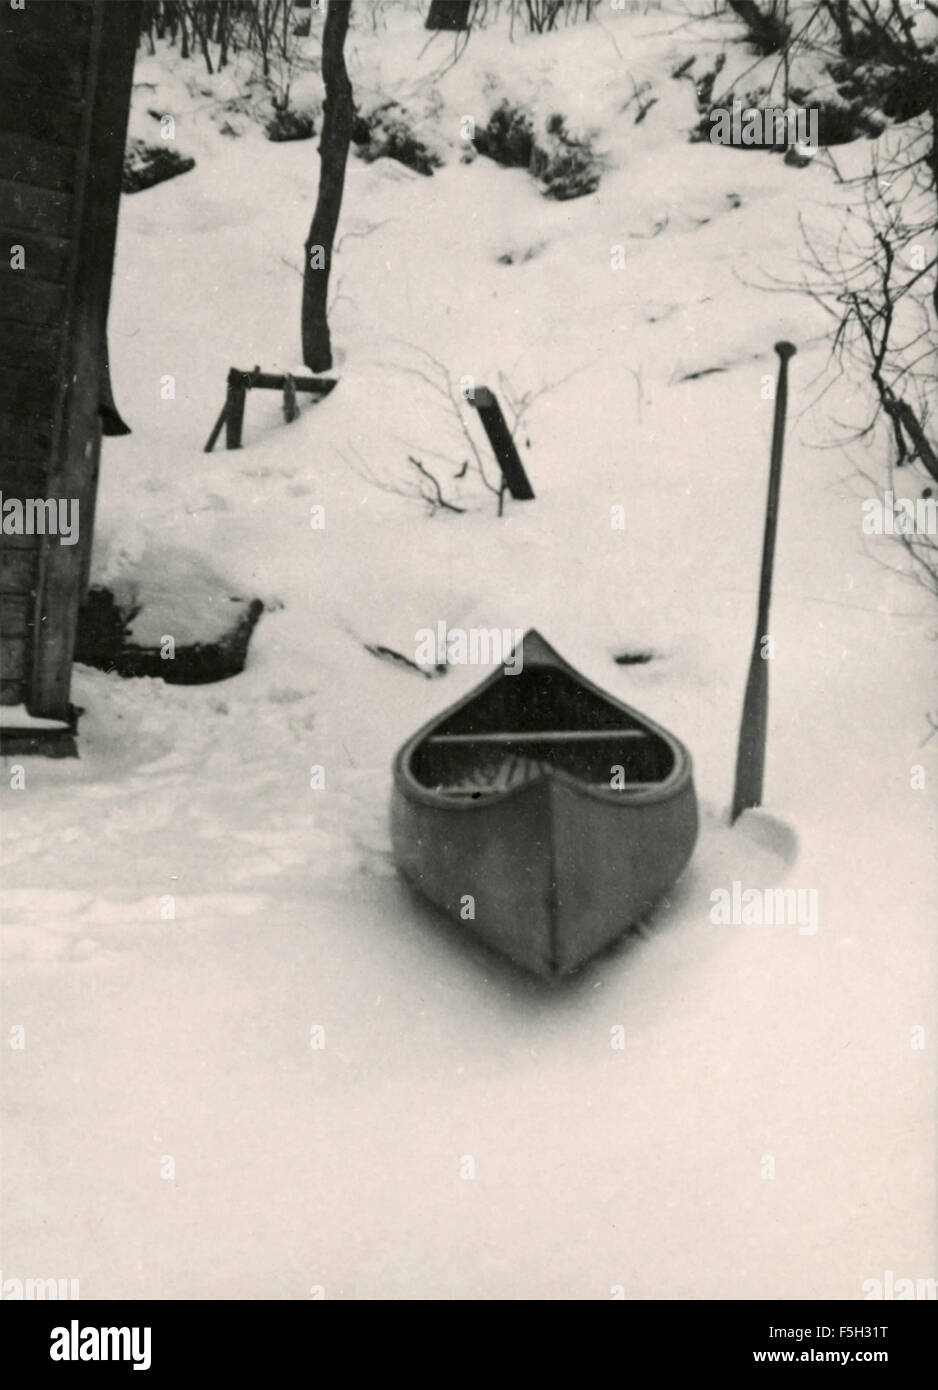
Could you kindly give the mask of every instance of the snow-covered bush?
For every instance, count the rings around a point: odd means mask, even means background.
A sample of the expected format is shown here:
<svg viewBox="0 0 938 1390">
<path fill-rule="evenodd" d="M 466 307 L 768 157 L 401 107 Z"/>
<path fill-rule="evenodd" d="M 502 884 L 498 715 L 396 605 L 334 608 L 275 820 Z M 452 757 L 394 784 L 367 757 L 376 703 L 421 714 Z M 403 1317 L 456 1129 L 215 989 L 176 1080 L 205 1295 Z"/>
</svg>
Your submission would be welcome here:
<svg viewBox="0 0 938 1390">
<path fill-rule="evenodd" d="M 529 113 L 503 100 L 491 114 L 485 126 L 477 129 L 474 136 L 474 143 L 479 152 L 505 167 L 529 168 L 534 148 L 534 132 L 532 119 Z"/>
<path fill-rule="evenodd" d="M 742 21 L 745 42 L 762 57 L 756 64 L 748 63 L 742 71 L 736 61 L 717 83 L 729 55 L 734 56 L 733 42 L 718 57 L 712 71 L 695 75 L 691 61 L 673 74 L 695 81 L 700 119 L 691 139 L 708 140 L 714 113 L 739 101 L 744 108 L 801 107 L 817 112 L 818 144 L 829 147 L 876 136 L 891 122 L 900 123 L 934 108 L 937 91 L 934 71 L 935 43 L 934 24 L 924 3 L 913 8 L 896 0 L 876 7 L 863 0 L 822 0 L 813 4 L 782 0 L 725 0 L 711 18 L 721 23 L 728 15 Z"/>
<path fill-rule="evenodd" d="M 360 122 L 356 125 L 355 134 L 359 156 L 368 163 L 381 158 L 390 158 L 425 176 L 432 176 L 434 169 L 442 167 L 444 161 L 437 151 L 430 148 L 415 132 L 402 112 L 393 114 L 383 110 L 366 119 L 364 129 Z M 367 139 L 360 138 L 367 133 Z"/>
<path fill-rule="evenodd" d="M 265 127 L 265 135 L 271 142 L 283 142 L 310 139 L 315 133 L 315 121 L 309 113 L 288 109 L 277 109 Z"/>
<path fill-rule="evenodd" d="M 546 122 L 544 132 L 537 132 L 530 112 L 503 100 L 491 114 L 487 123 L 475 132 L 474 143 L 478 151 L 504 166 L 526 168 L 538 182 L 545 196 L 560 200 L 572 199 L 594 192 L 599 184 L 603 165 L 588 136 L 575 137 L 568 131 L 562 114 L 552 114 Z"/>
<path fill-rule="evenodd" d="M 563 201 L 588 195 L 596 191 L 600 182 L 602 163 L 588 137 L 575 137 L 567 131 L 563 117 L 557 113 L 548 118 L 545 141 L 535 143 L 530 168 L 532 175 L 538 179 L 544 196 Z"/>
<path fill-rule="evenodd" d="M 121 187 L 123 193 L 136 193 L 191 170 L 195 165 L 194 158 L 182 155 L 170 146 L 150 144 L 141 139 L 130 139 L 125 152 Z"/>
</svg>

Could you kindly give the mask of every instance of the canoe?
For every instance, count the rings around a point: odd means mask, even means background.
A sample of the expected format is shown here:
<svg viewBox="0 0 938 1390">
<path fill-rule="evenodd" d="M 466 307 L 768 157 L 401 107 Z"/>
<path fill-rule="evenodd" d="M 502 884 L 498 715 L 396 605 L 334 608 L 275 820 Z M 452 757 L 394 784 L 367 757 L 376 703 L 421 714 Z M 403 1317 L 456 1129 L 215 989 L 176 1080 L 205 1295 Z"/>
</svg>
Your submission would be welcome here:
<svg viewBox="0 0 938 1390">
<path fill-rule="evenodd" d="M 692 855 L 699 819 L 689 752 L 676 737 L 580 675 L 535 631 L 525 634 L 519 671 L 513 657 L 466 696 L 429 722 L 403 745 L 394 759 L 391 822 L 392 847 L 399 870 L 426 898 L 484 941 L 541 976 L 556 977 L 572 972 L 648 913 L 677 879 Z"/>
</svg>

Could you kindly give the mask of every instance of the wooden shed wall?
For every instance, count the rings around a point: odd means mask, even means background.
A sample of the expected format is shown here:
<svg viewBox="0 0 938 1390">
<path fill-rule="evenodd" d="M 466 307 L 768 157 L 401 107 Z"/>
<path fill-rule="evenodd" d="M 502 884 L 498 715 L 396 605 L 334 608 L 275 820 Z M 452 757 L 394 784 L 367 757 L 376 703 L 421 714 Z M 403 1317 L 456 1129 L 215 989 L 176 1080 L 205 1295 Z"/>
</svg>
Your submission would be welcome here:
<svg viewBox="0 0 938 1390">
<path fill-rule="evenodd" d="M 32 714 L 66 718 L 75 627 L 91 548 L 100 433 L 98 407 L 123 153 L 139 17 L 136 3 L 107 4 L 99 0 L 65 0 L 55 4 L 27 4 L 24 10 L 0 9 L 0 485 L 4 498 L 64 498 L 79 502 L 79 542 L 63 547 L 56 537 L 0 535 L 0 704 L 26 703 Z M 14 246 L 25 250 L 25 268 L 12 268 Z"/>
</svg>

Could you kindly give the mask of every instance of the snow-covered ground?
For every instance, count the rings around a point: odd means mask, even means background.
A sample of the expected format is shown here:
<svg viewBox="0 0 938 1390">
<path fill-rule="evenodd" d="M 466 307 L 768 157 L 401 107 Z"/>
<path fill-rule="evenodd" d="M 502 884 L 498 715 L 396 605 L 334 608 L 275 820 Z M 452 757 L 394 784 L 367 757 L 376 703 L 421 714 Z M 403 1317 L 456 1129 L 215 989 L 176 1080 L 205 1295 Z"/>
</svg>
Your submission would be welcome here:
<svg viewBox="0 0 938 1390">
<path fill-rule="evenodd" d="M 935 613 L 922 589 L 890 574 L 899 546 L 862 535 L 859 467 L 881 465 L 829 445 L 835 422 L 863 416 L 857 385 L 827 379 L 828 323 L 807 297 L 770 292 L 771 277 L 798 276 L 799 210 L 830 224 L 840 193 L 824 160 L 799 171 L 770 156 L 689 143 L 694 87 L 669 76 L 698 40 L 660 15 L 620 15 L 537 39 L 476 34 L 457 66 L 431 82 L 445 52 L 404 9 L 349 39 L 355 90 L 418 103 L 448 162 L 428 179 L 392 162 L 350 160 L 334 279 L 338 389 L 286 426 L 273 393 L 249 396 L 244 451 L 202 454 L 231 367 L 297 368 L 302 248 L 318 185 L 315 142 L 271 145 L 246 118 L 237 137 L 218 132 L 233 76 L 211 78 L 164 49 L 138 63 L 133 132 L 157 136 L 150 108 L 175 114 L 177 144 L 195 170 L 123 202 L 110 329 L 115 397 L 134 434 L 104 444 L 94 577 L 145 581 L 203 561 L 266 606 L 240 678 L 195 689 L 76 670 L 81 761 L 26 760 L 25 790 L 2 777 L 5 1085 L 3 1277 L 79 1277 L 82 1297 L 549 1298 L 860 1297 L 867 1278 L 934 1276 L 934 747 Z M 419 628 L 537 626 L 580 670 L 675 731 L 694 753 L 702 831 L 692 865 L 653 919 L 573 979 L 551 988 L 485 951 L 414 899 L 393 873 L 386 821 L 391 756 L 406 735 L 481 678 L 466 666 L 433 681 L 367 653 L 365 643 L 413 654 Z M 781 337 L 796 341 L 776 570 L 766 805 L 729 829 L 726 818 L 753 623 L 773 404 L 764 386 Z M 460 158 L 460 118 L 483 122 L 503 95 L 593 129 L 609 164 L 595 196 L 548 202 L 525 172 Z M 462 376 L 533 400 L 519 433 L 537 501 L 496 506 L 474 469 L 456 479 L 467 450 L 437 363 L 456 389 Z M 819 927 L 713 925 L 710 895 L 733 884 L 818 891 Z M 462 514 L 431 511 L 415 496 L 411 453 L 430 467 Z M 627 103 L 642 80 L 659 98 L 639 125 Z M 652 651 L 646 665 L 615 665 L 621 651 Z M 463 417 L 487 461 L 477 420 Z"/>
</svg>

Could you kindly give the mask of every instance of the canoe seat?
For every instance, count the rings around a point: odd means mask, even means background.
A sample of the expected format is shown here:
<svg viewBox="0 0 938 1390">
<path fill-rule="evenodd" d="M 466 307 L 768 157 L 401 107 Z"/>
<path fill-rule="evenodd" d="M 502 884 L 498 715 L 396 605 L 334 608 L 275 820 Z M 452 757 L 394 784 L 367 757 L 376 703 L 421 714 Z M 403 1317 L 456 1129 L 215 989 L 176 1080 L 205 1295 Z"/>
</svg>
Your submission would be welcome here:
<svg viewBox="0 0 938 1390">
<path fill-rule="evenodd" d="M 440 795 L 455 799 L 475 800 L 507 791 L 520 784 L 516 776 L 493 781 L 483 785 L 468 783 L 464 785 L 440 785 L 436 789 Z M 651 784 L 647 782 L 631 782 L 618 785 L 613 789 L 617 792 L 647 792 Z M 522 781 L 532 777 L 539 771 L 548 769 L 541 769 L 532 765 L 531 769 L 526 769 Z"/>
</svg>

